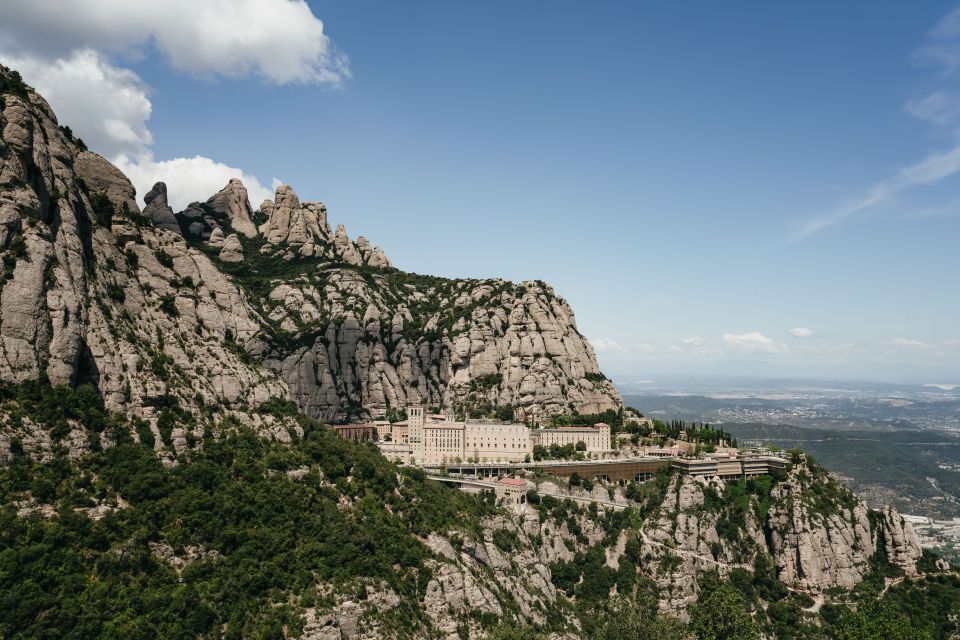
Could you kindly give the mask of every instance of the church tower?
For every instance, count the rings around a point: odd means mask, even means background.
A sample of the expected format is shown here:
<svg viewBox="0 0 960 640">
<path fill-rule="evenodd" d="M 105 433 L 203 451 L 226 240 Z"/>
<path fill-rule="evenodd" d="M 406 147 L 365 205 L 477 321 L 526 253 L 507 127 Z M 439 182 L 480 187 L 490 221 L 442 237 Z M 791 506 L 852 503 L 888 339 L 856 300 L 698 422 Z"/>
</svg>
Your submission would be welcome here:
<svg viewBox="0 0 960 640">
<path fill-rule="evenodd" d="M 408 431 L 408 441 L 412 448 L 412 455 L 415 463 L 422 463 L 424 456 L 424 427 L 425 421 L 424 408 L 421 406 L 412 406 L 407 409 Z"/>
</svg>

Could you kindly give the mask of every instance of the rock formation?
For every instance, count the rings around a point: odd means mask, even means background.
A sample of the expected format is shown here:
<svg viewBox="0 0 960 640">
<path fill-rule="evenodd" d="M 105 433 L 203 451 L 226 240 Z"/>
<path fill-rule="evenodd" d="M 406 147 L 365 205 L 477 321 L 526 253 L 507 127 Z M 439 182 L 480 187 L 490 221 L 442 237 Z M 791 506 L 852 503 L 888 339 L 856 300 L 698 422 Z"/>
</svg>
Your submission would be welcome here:
<svg viewBox="0 0 960 640">
<path fill-rule="evenodd" d="M 544 284 L 426 278 L 394 270 L 382 250 L 362 237 L 353 242 L 342 224 L 331 230 L 323 203 L 301 202 L 291 187 L 284 185 L 254 213 L 242 182 L 235 179 L 209 198 L 175 214 L 168 204 L 166 184 L 158 181 L 146 196 L 142 215 L 129 180 L 106 160 L 80 146 L 58 123 L 43 98 L 31 90 L 19 95 L 4 93 L 0 152 L 0 244 L 7 270 L 0 291 L 0 379 L 15 381 L 46 375 L 55 383 L 92 382 L 114 409 L 151 415 L 158 399 L 174 392 L 187 407 L 210 397 L 238 408 L 274 396 L 293 399 L 314 416 L 326 418 L 358 417 L 411 402 L 511 404 L 520 409 L 590 413 L 620 407 L 619 394 L 601 375 L 589 343 L 577 332 L 572 310 Z M 157 375 L 147 366 L 158 354 L 171 359 L 183 376 Z M 237 276 L 225 276 L 224 269 L 251 260 L 251 246 L 258 264 Z M 258 230 L 253 220 L 266 219 Z"/>
<path fill-rule="evenodd" d="M 164 182 L 158 182 L 153 187 L 144 197 L 145 206 L 144 213 L 153 223 L 157 227 L 180 233 L 181 229 L 173 210 L 169 206 L 167 200 L 167 188 Z"/>
<path fill-rule="evenodd" d="M 246 188 L 239 179 L 231 179 L 222 190 L 207 200 L 207 205 L 211 210 L 224 216 L 235 231 L 249 238 L 257 236 L 257 230 L 252 220 L 252 211 L 248 197 Z"/>
</svg>

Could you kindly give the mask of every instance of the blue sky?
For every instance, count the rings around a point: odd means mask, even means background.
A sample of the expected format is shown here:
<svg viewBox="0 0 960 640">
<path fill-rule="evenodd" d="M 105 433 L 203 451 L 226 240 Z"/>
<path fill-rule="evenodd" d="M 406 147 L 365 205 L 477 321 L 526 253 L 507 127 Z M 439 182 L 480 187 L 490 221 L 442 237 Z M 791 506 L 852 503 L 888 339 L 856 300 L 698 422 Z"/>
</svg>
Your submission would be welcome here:
<svg viewBox="0 0 960 640">
<path fill-rule="evenodd" d="M 0 58 L 28 68 L 27 79 L 64 95 L 50 98 L 64 121 L 76 109 L 80 135 L 98 125 L 49 70 L 58 64 L 67 76 L 81 48 L 131 97 L 116 119 L 131 121 L 131 139 L 102 138 L 106 156 L 124 154 L 144 181 L 163 171 L 173 195 L 179 186 L 170 159 L 200 156 L 241 171 L 268 188 L 274 178 L 293 185 L 302 198 L 325 201 L 332 220 L 382 246 L 398 267 L 426 274 L 547 280 L 574 306 L 580 330 L 594 341 L 603 369 L 619 378 L 683 374 L 748 374 L 960 383 L 960 20 L 956 4 L 883 2 L 735 3 L 488 3 L 310 2 L 307 16 L 274 12 L 263 50 L 214 50 L 231 21 L 194 8 L 182 16 L 213 44 L 198 53 L 151 16 L 123 16 L 116 25 L 50 25 L 24 11 L 9 22 L 20 34 L 62 29 L 63 50 L 38 50 L 23 38 L 0 32 Z M 318 32 L 304 30 L 319 18 L 325 46 L 303 72 L 284 74 L 297 58 L 277 59 L 287 42 L 316 41 Z M 293 6 L 285 0 L 243 0 L 253 5 Z M 110 0 L 83 3 L 110 15 Z M 182 194 L 202 188 L 183 177 Z"/>
</svg>

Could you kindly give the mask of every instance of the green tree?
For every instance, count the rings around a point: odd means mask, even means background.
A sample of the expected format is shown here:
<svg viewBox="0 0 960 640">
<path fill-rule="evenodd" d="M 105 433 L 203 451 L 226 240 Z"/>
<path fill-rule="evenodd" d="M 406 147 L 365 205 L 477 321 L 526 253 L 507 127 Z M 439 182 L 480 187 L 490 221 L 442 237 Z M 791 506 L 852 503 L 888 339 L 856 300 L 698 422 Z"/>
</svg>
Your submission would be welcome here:
<svg viewBox="0 0 960 640">
<path fill-rule="evenodd" d="M 691 637 L 685 625 L 674 619 L 656 614 L 655 601 L 653 608 L 643 601 L 632 605 L 622 598 L 614 601 L 609 611 L 602 615 L 593 633 L 588 636 L 589 640 L 689 640 Z"/>
<path fill-rule="evenodd" d="M 758 640 L 760 636 L 758 626 L 751 616 L 747 603 L 739 592 L 729 583 L 720 581 L 716 573 L 705 574 L 697 604 L 691 610 L 691 627 L 698 640 Z"/>
<path fill-rule="evenodd" d="M 862 600 L 856 610 L 847 608 L 842 611 L 835 626 L 833 636 L 838 640 L 928 640 L 932 637 L 926 630 L 913 626 L 909 618 L 887 600 L 872 596 Z"/>
</svg>

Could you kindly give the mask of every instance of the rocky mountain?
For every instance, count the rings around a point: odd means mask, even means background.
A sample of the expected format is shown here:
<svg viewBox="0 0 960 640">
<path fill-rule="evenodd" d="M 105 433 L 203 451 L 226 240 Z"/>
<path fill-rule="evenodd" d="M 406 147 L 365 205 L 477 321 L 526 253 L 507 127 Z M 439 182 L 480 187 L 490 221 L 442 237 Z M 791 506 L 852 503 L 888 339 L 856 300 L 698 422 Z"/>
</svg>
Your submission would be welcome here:
<svg viewBox="0 0 960 640">
<path fill-rule="evenodd" d="M 0 242 L 6 267 L 0 297 L 0 379 L 16 381 L 46 376 L 55 384 L 93 383 L 104 395 L 110 408 L 149 417 L 161 398 L 173 394 L 188 411 L 217 403 L 242 411 L 270 397 L 292 398 L 307 414 L 326 419 L 354 418 L 416 402 L 483 414 L 508 405 L 518 411 L 598 413 L 623 406 L 618 392 L 600 372 L 590 344 L 577 330 L 571 307 L 543 282 L 512 283 L 501 280 L 460 280 L 415 275 L 395 269 L 382 251 L 361 236 L 352 241 L 342 224 L 331 230 L 323 203 L 301 202 L 290 186 L 279 186 L 274 197 L 253 209 L 241 182 L 232 179 L 221 191 L 176 213 L 168 204 L 166 184 L 158 183 L 145 196 L 146 207 L 140 212 L 132 185 L 122 173 L 60 126 L 45 99 L 4 70 L 0 75 L 4 101 L 0 123 Z"/>
<path fill-rule="evenodd" d="M 605 638 L 603 630 L 633 610 L 646 623 L 692 638 L 715 598 L 745 621 L 770 638 L 832 638 L 884 592 L 889 598 L 920 584 L 906 599 L 960 591 L 949 568 L 922 554 L 911 527 L 893 510 L 874 511 L 799 453 L 785 473 L 730 483 L 666 472 L 643 484 L 530 476 L 525 509 L 513 512 L 426 479 L 422 471 L 390 465 L 372 446 L 344 441 L 316 421 L 355 417 L 414 402 L 441 405 L 477 415 L 497 412 L 598 413 L 620 409 L 620 396 L 602 373 L 566 302 L 542 282 L 449 279 L 408 273 L 394 267 L 381 249 L 330 225 L 323 204 L 301 201 L 287 185 L 254 210 L 239 180 L 179 212 L 170 208 L 165 184 L 154 185 L 140 210 L 130 180 L 58 123 L 48 104 L 13 72 L 0 68 L 0 540 L 0 637 L 103 637 L 372 639 L 377 638 Z M 949 606 L 937 610 L 945 630 L 958 613 Z M 918 621 L 894 619 L 902 629 Z"/>
</svg>

